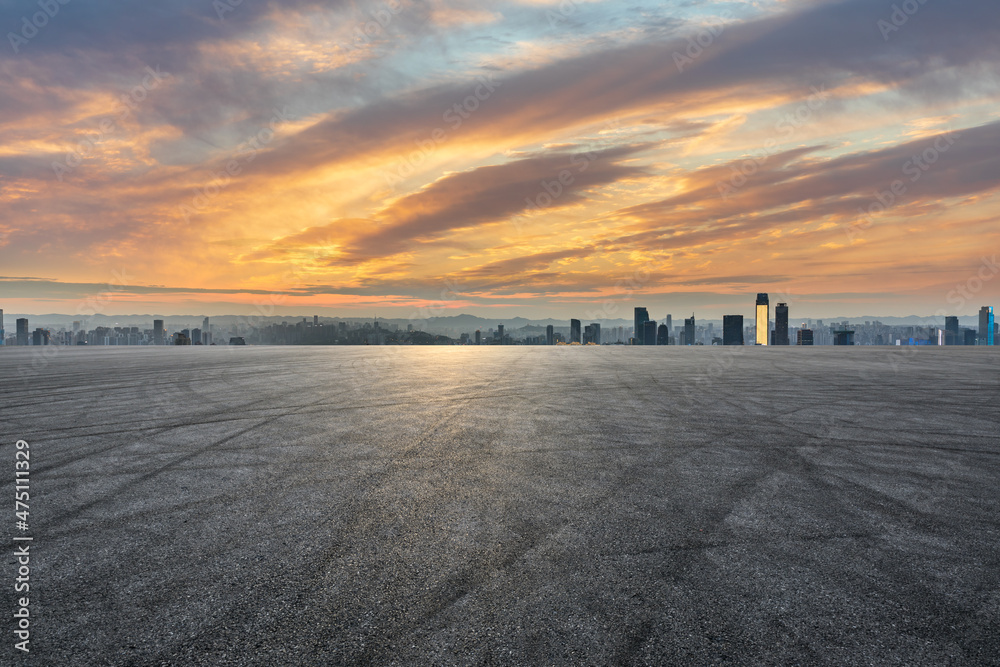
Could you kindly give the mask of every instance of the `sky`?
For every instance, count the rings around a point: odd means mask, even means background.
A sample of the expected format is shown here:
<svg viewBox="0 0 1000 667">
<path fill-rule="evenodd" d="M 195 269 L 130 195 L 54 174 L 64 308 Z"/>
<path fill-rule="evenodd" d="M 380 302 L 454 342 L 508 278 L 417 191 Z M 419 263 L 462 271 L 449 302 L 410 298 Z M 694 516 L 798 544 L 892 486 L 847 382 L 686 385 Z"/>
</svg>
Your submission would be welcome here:
<svg viewBox="0 0 1000 667">
<path fill-rule="evenodd" d="M 403 317 L 468 313 L 491 317 L 630 318 L 634 305 L 648 306 L 651 316 L 751 314 L 757 291 L 789 304 L 792 316 L 973 314 L 983 305 L 1000 305 L 1000 4 L 993 0 L 801 0 L 634 2 L 583 0 L 309 2 L 215 1 L 0 0 L 0 307 L 8 313 L 304 314 Z"/>
</svg>

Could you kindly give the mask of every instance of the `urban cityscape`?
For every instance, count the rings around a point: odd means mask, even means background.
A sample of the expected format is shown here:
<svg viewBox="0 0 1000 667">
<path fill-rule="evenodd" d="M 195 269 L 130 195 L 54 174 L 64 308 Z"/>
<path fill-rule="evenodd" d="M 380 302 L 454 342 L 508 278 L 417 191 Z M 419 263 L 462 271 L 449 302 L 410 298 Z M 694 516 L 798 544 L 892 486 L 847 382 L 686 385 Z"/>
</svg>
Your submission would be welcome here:
<svg viewBox="0 0 1000 667">
<path fill-rule="evenodd" d="M 434 326 L 435 331 L 426 331 L 426 324 L 379 320 L 364 321 L 314 317 L 268 324 L 250 322 L 250 318 L 225 318 L 228 323 L 213 326 L 211 317 L 204 317 L 199 326 L 166 327 L 164 319 L 152 319 L 152 327 L 137 325 L 87 327 L 85 320 L 74 320 L 70 326 L 31 328 L 29 317 L 16 317 L 14 334 L 6 334 L 2 324 L 4 310 L 0 310 L 0 345 L 11 346 L 286 345 L 605 345 L 678 346 L 703 345 L 820 346 L 824 345 L 905 346 L 994 346 L 1000 338 L 1000 324 L 995 319 L 992 305 L 980 307 L 977 326 L 960 326 L 959 316 L 928 318 L 929 324 L 888 325 L 876 320 L 850 321 L 807 320 L 795 326 L 787 303 L 777 302 L 772 313 L 768 293 L 757 293 L 752 318 L 727 314 L 719 321 L 698 321 L 694 313 L 675 322 L 671 313 L 660 319 L 651 319 L 648 308 L 636 306 L 632 325 L 570 319 L 567 326 L 552 324 L 527 324 L 513 330 L 502 324 L 472 331 L 455 331 L 453 327 Z"/>
</svg>

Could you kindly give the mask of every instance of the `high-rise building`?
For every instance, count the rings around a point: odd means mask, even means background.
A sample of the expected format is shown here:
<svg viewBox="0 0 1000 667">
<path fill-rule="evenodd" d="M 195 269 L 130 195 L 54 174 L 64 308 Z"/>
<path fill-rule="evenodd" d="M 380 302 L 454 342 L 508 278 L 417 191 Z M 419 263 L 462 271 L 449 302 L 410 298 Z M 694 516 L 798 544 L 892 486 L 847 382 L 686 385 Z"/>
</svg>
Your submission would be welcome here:
<svg viewBox="0 0 1000 667">
<path fill-rule="evenodd" d="M 481 332 L 480 330 L 476 330 L 474 337 L 475 341 L 475 345 L 481 345 Z"/>
<path fill-rule="evenodd" d="M 3 309 L 0 309 L 0 346 L 3 346 L 5 343 L 5 333 L 3 321 Z"/>
<path fill-rule="evenodd" d="M 655 346 L 656 342 L 657 322 L 652 320 L 648 320 L 643 323 L 642 338 L 642 344 L 644 345 Z"/>
<path fill-rule="evenodd" d="M 685 318 L 684 323 L 685 345 L 695 345 L 695 318 L 693 313 L 691 318 Z"/>
<path fill-rule="evenodd" d="M 669 345 L 669 336 L 668 329 L 666 324 L 660 324 L 657 329 L 656 341 L 656 345 Z"/>
<path fill-rule="evenodd" d="M 26 346 L 30 344 L 29 337 L 29 322 L 27 318 L 18 318 L 16 321 L 16 341 L 18 346 Z"/>
<path fill-rule="evenodd" d="M 318 327 L 319 326 L 318 315 L 314 315 L 313 321 L 313 325 L 314 327 Z M 206 319 L 206 329 L 207 327 L 207 317 Z"/>
<path fill-rule="evenodd" d="M 834 338 L 834 345 L 845 345 L 854 346 L 854 336 L 855 332 L 852 330 L 837 330 L 833 332 Z"/>
<path fill-rule="evenodd" d="M 547 325 L 546 330 L 546 345 L 555 345 L 554 329 L 554 325 Z"/>
<path fill-rule="evenodd" d="M 643 344 L 644 336 L 644 330 L 645 322 L 649 321 L 648 310 L 644 307 L 635 307 L 634 312 L 634 326 L 633 335 L 635 340 L 635 344 L 639 345 Z"/>
<path fill-rule="evenodd" d="M 498 324 L 498 330 L 497 337 L 500 345 L 505 345 L 504 334 L 504 324 Z"/>
<path fill-rule="evenodd" d="M 979 312 L 978 345 L 994 345 L 995 341 L 994 334 L 995 322 L 993 308 L 992 306 L 982 306 Z M 0 316 L 2 316 L 2 311 L 0 311 Z"/>
<path fill-rule="evenodd" d="M 723 345 L 744 345 L 743 324 L 743 315 L 725 315 L 723 318 Z"/>
<path fill-rule="evenodd" d="M 581 324 L 580 320 L 576 319 L 570 319 L 570 343 L 581 343 Z"/>
<path fill-rule="evenodd" d="M 666 319 L 666 323 L 668 338 L 669 340 L 669 337 L 672 333 L 672 316 L 671 314 L 667 314 Z"/>
<path fill-rule="evenodd" d="M 590 342 L 592 342 L 598 345 L 602 344 L 601 335 L 601 325 L 598 323 L 592 323 L 590 326 L 592 331 L 591 340 Z"/>
<path fill-rule="evenodd" d="M 32 345 L 38 346 L 49 345 L 49 331 L 41 328 L 36 328 L 32 335 Z"/>
<path fill-rule="evenodd" d="M 154 320 L 153 324 L 154 328 L 153 341 L 155 345 L 164 345 L 165 341 L 164 320 Z"/>
<path fill-rule="evenodd" d="M 797 345 L 803 346 L 807 345 L 811 346 L 814 344 L 813 339 L 813 330 L 806 328 L 800 328 L 797 333 Z"/>
<path fill-rule="evenodd" d="M 758 293 L 756 299 L 755 322 L 756 329 L 755 340 L 755 345 L 768 345 L 769 309 L 768 293 Z"/>
<path fill-rule="evenodd" d="M 775 310 L 775 324 L 774 345 L 790 345 L 788 330 L 788 307 L 786 303 L 778 303 Z"/>
<path fill-rule="evenodd" d="M 191 345 L 198 345 L 203 344 L 202 335 L 202 330 L 197 328 L 191 330 Z"/>
<path fill-rule="evenodd" d="M 945 316 L 944 343 L 946 345 L 961 345 L 964 341 L 959 338 L 959 321 L 957 316 Z"/>
</svg>

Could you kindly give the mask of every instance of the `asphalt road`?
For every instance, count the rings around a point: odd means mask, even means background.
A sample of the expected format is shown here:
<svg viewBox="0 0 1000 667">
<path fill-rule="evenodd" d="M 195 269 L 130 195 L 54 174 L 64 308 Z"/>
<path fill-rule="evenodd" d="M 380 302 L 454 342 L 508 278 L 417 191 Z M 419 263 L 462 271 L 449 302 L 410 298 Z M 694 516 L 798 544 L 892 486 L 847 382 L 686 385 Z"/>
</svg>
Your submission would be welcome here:
<svg viewBox="0 0 1000 667">
<path fill-rule="evenodd" d="M 0 663 L 48 665 L 417 664 L 827 664 L 831 665 L 1000 664 L 1000 348 L 556 348 L 552 347 L 119 348 L 115 349 L 0 349 L 0 444 L 7 544 L 13 545 L 14 441 L 30 441 L 31 651 L 28 659 L 13 648 L 13 618 L 0 622 Z M 0 608 L 14 612 L 16 561 L 7 546 Z"/>
</svg>

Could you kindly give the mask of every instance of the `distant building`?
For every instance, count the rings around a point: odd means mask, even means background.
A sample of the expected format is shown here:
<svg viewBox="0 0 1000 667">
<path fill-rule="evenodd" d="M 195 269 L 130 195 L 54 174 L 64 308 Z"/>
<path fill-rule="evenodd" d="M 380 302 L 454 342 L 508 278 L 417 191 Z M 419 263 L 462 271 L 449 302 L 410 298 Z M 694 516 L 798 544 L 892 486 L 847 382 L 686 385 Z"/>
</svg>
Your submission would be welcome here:
<svg viewBox="0 0 1000 667">
<path fill-rule="evenodd" d="M 972 329 L 967 328 L 962 330 L 963 338 L 963 344 L 966 346 L 975 346 L 977 343 L 977 332 Z"/>
<path fill-rule="evenodd" d="M 656 345 L 669 345 L 669 336 L 668 329 L 666 324 L 660 324 L 657 328 Z"/>
<path fill-rule="evenodd" d="M 174 344 L 178 346 L 191 345 L 191 342 L 188 330 L 184 330 L 174 335 Z"/>
<path fill-rule="evenodd" d="M 643 326 L 642 345 L 656 346 L 657 325 L 656 321 L 648 320 L 644 322 Z"/>
<path fill-rule="evenodd" d="M 695 345 L 695 318 L 693 314 L 691 318 L 685 318 L 684 323 L 684 345 Z"/>
<path fill-rule="evenodd" d="M 498 328 L 497 338 L 500 345 L 505 345 L 504 336 L 504 325 L 499 323 Z"/>
<path fill-rule="evenodd" d="M 5 343 L 5 333 L 3 321 L 3 309 L 0 309 L 0 346 L 3 346 Z"/>
<path fill-rule="evenodd" d="M 554 325 L 547 325 L 546 330 L 546 344 L 551 346 L 555 344 Z"/>
<path fill-rule="evenodd" d="M 153 340 L 154 345 L 165 345 L 165 339 L 164 320 L 153 320 L 154 329 Z"/>
<path fill-rule="evenodd" d="M 36 328 L 32 335 L 32 344 L 36 346 L 49 345 L 49 332 L 41 328 Z"/>
<path fill-rule="evenodd" d="M 837 330 L 833 332 L 834 338 L 834 345 L 847 345 L 854 346 L 854 338 L 855 332 L 851 330 Z"/>
<path fill-rule="evenodd" d="M 672 335 L 672 314 L 667 314 L 666 319 L 666 323 L 668 338 Z"/>
<path fill-rule="evenodd" d="M 775 321 L 774 344 L 786 346 L 790 344 L 788 329 L 788 308 L 787 303 L 778 303 L 775 310 Z"/>
<path fill-rule="evenodd" d="M 245 346 L 246 344 L 245 339 L 242 337 L 236 336 L 238 337 L 231 337 L 229 340 L 229 345 L 240 345 Z"/>
<path fill-rule="evenodd" d="M 27 318 L 18 318 L 16 321 L 16 341 L 18 346 L 26 346 L 30 344 L 29 337 L 29 322 Z"/>
<path fill-rule="evenodd" d="M 989 306 L 982 306 L 979 312 L 978 345 L 995 345 L 995 340 L 994 335 L 995 323 L 993 307 Z M 2 311 L 0 311 L 0 316 L 2 316 Z"/>
<path fill-rule="evenodd" d="M 202 330 L 197 328 L 196 328 L 191 331 L 191 344 L 195 345 L 199 345 L 203 344 L 202 335 Z"/>
<path fill-rule="evenodd" d="M 480 330 L 476 330 L 474 336 L 475 345 L 481 345 L 481 332 Z"/>
<path fill-rule="evenodd" d="M 768 345 L 769 309 L 768 293 L 757 293 L 755 309 L 755 345 Z"/>
<path fill-rule="evenodd" d="M 580 320 L 576 319 L 570 319 L 570 343 L 581 343 L 581 324 Z"/>
<path fill-rule="evenodd" d="M 812 329 L 803 328 L 798 330 L 797 335 L 797 345 L 803 346 L 806 345 L 813 346 L 813 333 Z"/>
<path fill-rule="evenodd" d="M 959 321 L 957 316 L 945 316 L 944 343 L 946 345 L 960 345 L 964 343 L 964 339 L 959 339 Z"/>
<path fill-rule="evenodd" d="M 743 324 L 743 315 L 725 315 L 723 318 L 723 345 L 744 345 Z"/>
<path fill-rule="evenodd" d="M 589 342 L 599 345 L 602 343 L 601 336 L 601 325 L 598 323 L 593 323 L 587 326 L 591 332 L 589 338 Z"/>
<path fill-rule="evenodd" d="M 634 324 L 633 335 L 635 339 L 635 344 L 642 345 L 644 338 L 644 330 L 645 324 L 649 319 L 648 310 L 644 307 L 635 307 L 634 312 Z"/>
</svg>

